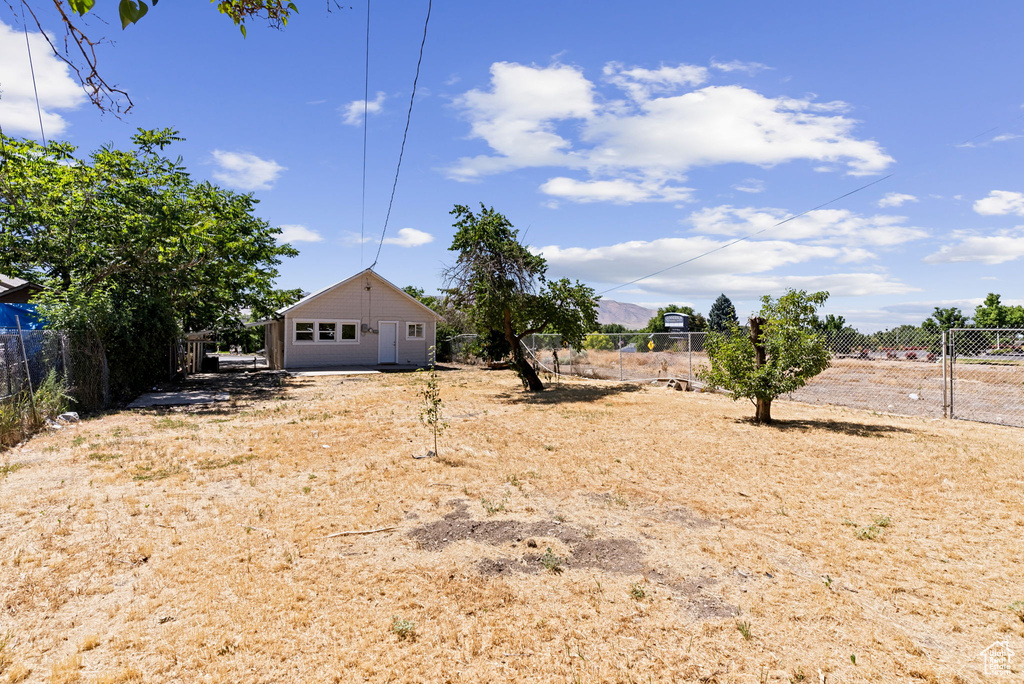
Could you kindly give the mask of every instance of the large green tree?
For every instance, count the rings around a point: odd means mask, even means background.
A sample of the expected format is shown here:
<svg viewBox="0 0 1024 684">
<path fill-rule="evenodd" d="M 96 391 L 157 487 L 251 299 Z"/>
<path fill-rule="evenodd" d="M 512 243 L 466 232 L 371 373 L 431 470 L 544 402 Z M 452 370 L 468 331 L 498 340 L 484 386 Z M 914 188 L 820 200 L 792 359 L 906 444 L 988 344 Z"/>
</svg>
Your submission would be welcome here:
<svg viewBox="0 0 1024 684">
<path fill-rule="evenodd" d="M 747 398 L 755 405 L 755 422 L 772 423 L 771 404 L 778 396 L 804 386 L 808 380 L 830 366 L 830 353 L 822 336 L 815 331 L 816 311 L 828 298 L 828 292 L 809 293 L 790 290 L 776 300 L 764 295 L 759 315 L 749 318 L 749 334 L 745 335 L 734 322 L 725 333 L 710 331 L 706 346 L 711 368 L 698 371 L 698 378 L 711 387 L 729 389 L 734 399 Z"/>
<path fill-rule="evenodd" d="M 723 292 L 713 303 L 708 315 L 708 329 L 715 332 L 722 333 L 739 324 L 734 305 L 730 300 Z"/>
<path fill-rule="evenodd" d="M 534 333 L 550 332 L 561 335 L 566 344 L 579 348 L 586 334 L 597 328 L 597 298 L 591 288 L 568 279 L 548 280 L 546 274 L 547 265 L 544 257 L 533 253 L 519 241 L 518 232 L 504 215 L 482 204 L 478 213 L 463 205 L 456 205 L 450 213 L 456 217 L 456 231 L 450 250 L 459 253 L 456 263 L 444 272 L 450 291 L 480 335 L 500 333 L 511 348 L 511 364 L 529 391 L 543 391 L 544 386 L 523 351 L 522 338 Z"/>
<path fill-rule="evenodd" d="M 937 332 L 946 331 L 955 328 L 963 328 L 968 327 L 970 323 L 970 319 L 962 313 L 960 309 L 956 307 L 935 307 L 931 316 L 922 323 L 921 328 L 933 334 Z"/>
<path fill-rule="evenodd" d="M 995 293 L 989 293 L 983 303 L 976 307 L 974 317 L 976 328 L 1024 328 L 1024 307 L 1002 304 L 1000 295 Z"/>
<path fill-rule="evenodd" d="M 281 258 L 298 253 L 289 245 L 276 242 L 278 230 L 253 214 L 257 201 L 250 195 L 231 192 L 205 182 L 195 183 L 178 160 L 164 156 L 164 149 L 180 139 L 174 130 L 139 131 L 131 151 L 104 147 L 81 160 L 72 145 L 56 141 L 43 146 L 34 142 L 3 137 L 0 156 L 0 271 L 48 286 L 39 298 L 50 326 L 97 336 L 110 358 L 112 390 L 125 395 L 166 373 L 168 344 L 182 331 L 236 327 L 246 309 L 258 318 L 295 299 L 297 293 L 274 290 L 273 284 Z"/>
</svg>

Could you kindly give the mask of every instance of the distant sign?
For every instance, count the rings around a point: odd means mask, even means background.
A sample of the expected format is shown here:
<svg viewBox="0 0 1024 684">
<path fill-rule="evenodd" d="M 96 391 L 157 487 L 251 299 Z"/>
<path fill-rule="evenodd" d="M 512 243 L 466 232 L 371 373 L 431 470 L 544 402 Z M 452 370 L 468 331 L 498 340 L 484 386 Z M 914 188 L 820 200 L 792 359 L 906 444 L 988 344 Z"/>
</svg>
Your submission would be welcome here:
<svg viewBox="0 0 1024 684">
<path fill-rule="evenodd" d="M 683 332 L 688 330 L 689 326 L 689 316 L 685 314 L 672 312 L 674 313 L 667 313 L 663 315 L 663 324 L 671 332 Z"/>
<path fill-rule="evenodd" d="M 651 339 L 648 343 L 648 349 L 653 351 L 654 347 L 654 343 Z"/>
</svg>

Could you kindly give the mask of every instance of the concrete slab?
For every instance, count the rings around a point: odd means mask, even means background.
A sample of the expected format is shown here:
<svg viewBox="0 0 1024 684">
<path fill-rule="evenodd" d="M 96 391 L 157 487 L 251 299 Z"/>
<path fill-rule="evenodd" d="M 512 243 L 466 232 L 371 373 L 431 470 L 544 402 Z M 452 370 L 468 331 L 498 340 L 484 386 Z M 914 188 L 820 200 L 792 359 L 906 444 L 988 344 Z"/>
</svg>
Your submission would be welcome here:
<svg viewBox="0 0 1024 684">
<path fill-rule="evenodd" d="M 321 369 L 314 368 L 306 369 L 296 369 L 288 370 L 287 373 L 292 376 L 301 377 L 328 376 L 347 376 L 377 374 L 381 372 L 372 368 L 358 367 L 346 367 L 348 368 L 336 369 L 323 368 Z"/>
<path fill-rule="evenodd" d="M 158 406 L 175 406 L 204 404 L 230 400 L 229 393 L 198 390 L 186 390 L 174 392 L 157 392 L 143 394 L 130 403 L 127 408 L 146 408 Z"/>
</svg>

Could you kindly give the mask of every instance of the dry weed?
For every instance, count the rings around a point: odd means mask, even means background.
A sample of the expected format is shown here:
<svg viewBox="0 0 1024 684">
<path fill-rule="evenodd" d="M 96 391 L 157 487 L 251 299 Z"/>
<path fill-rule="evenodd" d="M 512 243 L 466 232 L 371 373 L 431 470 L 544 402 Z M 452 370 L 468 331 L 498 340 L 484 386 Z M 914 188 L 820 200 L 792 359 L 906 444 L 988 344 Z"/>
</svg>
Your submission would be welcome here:
<svg viewBox="0 0 1024 684">
<path fill-rule="evenodd" d="M 11 455 L 32 466 L 5 475 L 0 516 L 0 597 L 5 628 L 19 635 L 16 666 L 8 647 L 5 679 L 50 671 L 50 681 L 129 681 L 213 681 L 651 681 L 818 681 L 820 671 L 830 681 L 982 681 L 980 651 L 998 638 L 1024 654 L 1024 623 L 1007 607 L 1024 598 L 1024 569 L 1019 552 L 1019 465 L 1024 459 L 1019 431 L 995 426 L 904 418 L 778 402 L 776 428 L 750 424 L 747 407 L 719 396 L 570 381 L 537 396 L 525 395 L 508 372 L 463 371 L 438 378 L 449 426 L 445 459 L 416 459 L 433 441 L 418 421 L 420 378 L 397 374 L 361 379 L 303 378 L 273 395 L 216 412 L 122 413 L 87 421 L 74 434 L 40 434 Z M 67 639 L 91 661 L 52 649 Z"/>
</svg>

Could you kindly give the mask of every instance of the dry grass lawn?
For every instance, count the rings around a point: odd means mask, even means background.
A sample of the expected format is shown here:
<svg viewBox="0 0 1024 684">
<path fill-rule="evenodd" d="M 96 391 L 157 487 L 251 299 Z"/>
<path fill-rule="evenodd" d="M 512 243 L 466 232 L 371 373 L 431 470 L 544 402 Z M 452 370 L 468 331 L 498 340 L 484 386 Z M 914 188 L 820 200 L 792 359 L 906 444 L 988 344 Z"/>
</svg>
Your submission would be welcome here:
<svg viewBox="0 0 1024 684">
<path fill-rule="evenodd" d="M 98 417 L 0 454 L 0 682 L 148 682 L 984 682 L 982 649 L 1003 640 L 1017 653 L 1006 681 L 1020 680 L 1024 661 L 1024 621 L 1009 606 L 1024 599 L 1023 431 L 1017 429 L 777 402 L 777 428 L 748 423 L 750 405 L 721 396 L 578 381 L 528 397 L 509 373 L 466 370 L 440 375 L 449 423 L 439 458 L 415 460 L 431 443 L 418 419 L 424 376 L 413 374 L 292 379 L 264 394 L 243 396 L 228 406 L 167 412 L 124 412 Z M 365 536 L 329 534 L 394 527 Z"/>
</svg>

